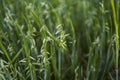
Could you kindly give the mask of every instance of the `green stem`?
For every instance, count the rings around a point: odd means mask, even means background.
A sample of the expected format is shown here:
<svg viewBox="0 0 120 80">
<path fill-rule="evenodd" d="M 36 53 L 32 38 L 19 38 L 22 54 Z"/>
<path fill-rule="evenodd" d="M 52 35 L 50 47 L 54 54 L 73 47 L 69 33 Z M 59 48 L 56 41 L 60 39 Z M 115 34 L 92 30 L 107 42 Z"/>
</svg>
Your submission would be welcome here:
<svg viewBox="0 0 120 80">
<path fill-rule="evenodd" d="M 59 62 L 58 67 L 59 65 L 58 69 L 59 67 L 59 80 L 61 80 L 61 60 L 62 56 L 61 58 L 62 55 L 60 51 L 59 52 L 58 56 Z"/>
<path fill-rule="evenodd" d="M 115 61 L 116 67 L 115 65 L 116 71 L 116 80 L 118 80 L 118 60 L 119 56 L 118 52 L 119 48 L 119 40 L 118 27 L 118 20 L 117 22 L 118 18 L 117 20 L 117 14 L 116 13 L 114 0 L 111 0 L 112 11 L 114 20 L 115 31 L 116 35 L 116 56 Z"/>
</svg>

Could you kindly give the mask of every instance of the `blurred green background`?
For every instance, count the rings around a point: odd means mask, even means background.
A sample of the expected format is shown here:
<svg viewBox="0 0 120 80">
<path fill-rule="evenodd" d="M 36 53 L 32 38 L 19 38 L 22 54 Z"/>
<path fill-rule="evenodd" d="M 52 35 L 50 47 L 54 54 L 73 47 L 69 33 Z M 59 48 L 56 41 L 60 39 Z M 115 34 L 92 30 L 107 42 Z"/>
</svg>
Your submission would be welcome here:
<svg viewBox="0 0 120 80">
<path fill-rule="evenodd" d="M 119 10 L 120 0 L 0 0 L 0 80 L 119 80 L 120 73 L 118 73 L 120 68 L 119 67 L 120 62 L 119 59 L 119 29 L 120 31 L 119 24 Z"/>
</svg>

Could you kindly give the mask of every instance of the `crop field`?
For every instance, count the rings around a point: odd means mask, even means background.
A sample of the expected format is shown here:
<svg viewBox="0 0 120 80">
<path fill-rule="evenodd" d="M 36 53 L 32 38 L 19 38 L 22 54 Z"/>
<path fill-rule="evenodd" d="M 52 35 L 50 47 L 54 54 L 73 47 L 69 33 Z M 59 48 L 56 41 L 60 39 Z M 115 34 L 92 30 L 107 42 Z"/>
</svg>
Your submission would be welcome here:
<svg viewBox="0 0 120 80">
<path fill-rule="evenodd" d="M 0 0 L 0 80 L 120 80 L 120 55 L 119 57 L 120 50 L 119 46 L 120 40 L 119 38 L 120 34 L 120 12 L 119 14 L 120 8 L 120 0 Z"/>
</svg>

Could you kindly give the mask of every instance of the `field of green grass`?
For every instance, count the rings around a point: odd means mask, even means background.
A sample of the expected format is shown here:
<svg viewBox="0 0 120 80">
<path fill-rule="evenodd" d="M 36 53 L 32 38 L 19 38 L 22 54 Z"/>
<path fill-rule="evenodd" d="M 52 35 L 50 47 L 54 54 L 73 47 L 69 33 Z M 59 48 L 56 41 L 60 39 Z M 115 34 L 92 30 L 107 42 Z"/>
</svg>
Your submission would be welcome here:
<svg viewBox="0 0 120 80">
<path fill-rule="evenodd" d="M 120 71 L 119 46 L 120 24 L 119 26 L 120 20 L 120 0 L 0 0 L 0 80 L 120 80 Z"/>
</svg>

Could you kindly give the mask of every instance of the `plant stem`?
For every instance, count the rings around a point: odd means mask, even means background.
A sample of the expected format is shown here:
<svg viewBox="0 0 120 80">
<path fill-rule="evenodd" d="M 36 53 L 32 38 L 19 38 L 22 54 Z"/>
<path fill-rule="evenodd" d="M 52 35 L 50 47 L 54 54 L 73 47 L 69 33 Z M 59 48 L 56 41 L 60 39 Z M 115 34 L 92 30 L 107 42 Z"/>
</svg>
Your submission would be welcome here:
<svg viewBox="0 0 120 80">
<path fill-rule="evenodd" d="M 115 65 L 116 71 L 116 80 L 118 80 L 118 60 L 119 56 L 118 52 L 119 48 L 119 40 L 118 27 L 118 23 L 117 19 L 118 21 L 117 16 L 116 12 L 118 12 L 116 10 L 118 9 L 115 9 L 115 5 L 114 0 L 111 0 L 112 11 L 114 20 L 115 31 L 116 35 L 116 56 L 115 60 L 116 58 L 115 62 L 116 66 Z"/>
</svg>

